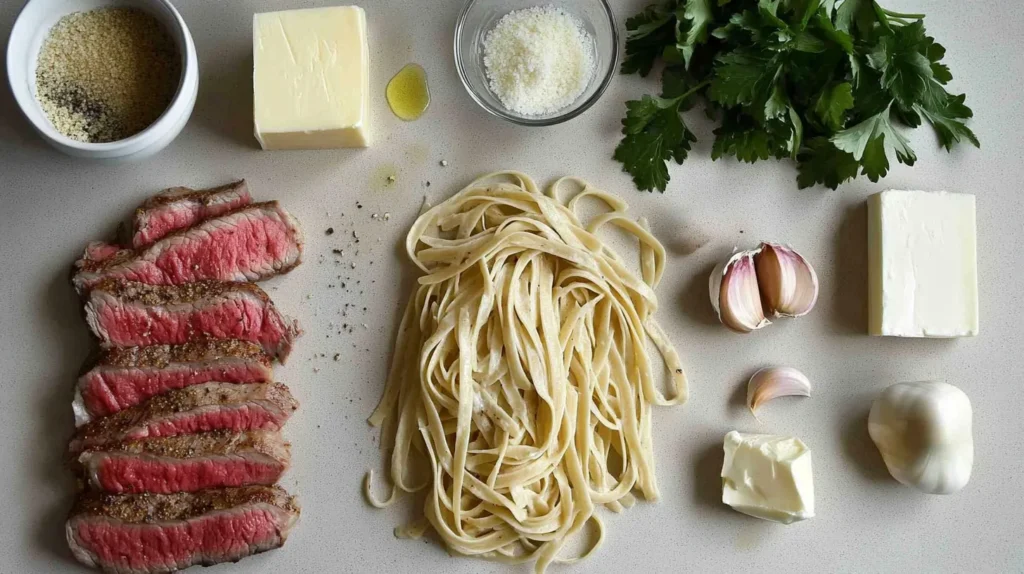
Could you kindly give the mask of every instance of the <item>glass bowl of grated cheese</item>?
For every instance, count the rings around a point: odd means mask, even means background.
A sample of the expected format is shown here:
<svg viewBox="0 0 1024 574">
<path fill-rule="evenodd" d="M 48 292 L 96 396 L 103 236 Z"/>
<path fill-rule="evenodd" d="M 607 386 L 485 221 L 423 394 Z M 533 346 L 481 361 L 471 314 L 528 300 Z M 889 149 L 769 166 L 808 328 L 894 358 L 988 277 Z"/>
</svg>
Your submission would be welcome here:
<svg viewBox="0 0 1024 574">
<path fill-rule="evenodd" d="M 618 32 L 611 8 L 606 0 L 469 0 L 460 14 L 455 27 L 454 48 L 457 71 L 467 91 L 474 101 L 490 114 L 520 125 L 545 126 L 567 121 L 583 113 L 599 99 L 609 85 L 617 67 L 619 45 Z"/>
</svg>

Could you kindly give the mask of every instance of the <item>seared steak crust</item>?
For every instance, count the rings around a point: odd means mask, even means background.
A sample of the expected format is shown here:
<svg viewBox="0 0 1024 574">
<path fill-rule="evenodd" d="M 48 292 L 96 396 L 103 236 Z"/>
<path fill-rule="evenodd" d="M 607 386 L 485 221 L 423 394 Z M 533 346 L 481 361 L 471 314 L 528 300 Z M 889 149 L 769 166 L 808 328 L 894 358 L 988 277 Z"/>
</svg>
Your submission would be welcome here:
<svg viewBox="0 0 1024 574">
<path fill-rule="evenodd" d="M 290 445 L 284 441 L 279 432 L 261 431 L 231 432 L 225 430 L 204 433 L 123 441 L 106 445 L 86 448 L 70 465 L 72 470 L 81 475 L 90 488 L 117 493 L 137 493 L 144 492 L 167 493 L 256 484 L 273 485 L 288 468 L 290 461 Z"/>
<path fill-rule="evenodd" d="M 271 360 L 258 345 L 247 341 L 211 339 L 191 342 L 180 345 L 157 345 L 145 347 L 110 348 L 102 350 L 96 362 L 91 364 L 79 378 L 73 403 L 76 424 L 81 425 L 98 416 L 105 416 L 138 404 L 150 397 L 175 389 L 208 382 L 237 383 L 264 383 L 272 381 Z"/>
<path fill-rule="evenodd" d="M 270 367 L 271 361 L 258 345 L 252 342 L 226 339 L 209 339 L 198 341 L 192 341 L 179 345 L 157 345 L 142 347 L 119 347 L 103 349 L 93 367 L 138 368 L 164 369 L 176 363 L 199 363 L 224 358 L 232 358 L 256 361 Z"/>
<path fill-rule="evenodd" d="M 107 445 L 85 448 L 82 457 L 94 452 L 113 452 L 131 454 L 141 454 L 180 459 L 210 455 L 231 455 L 246 452 L 254 452 L 270 456 L 286 463 L 290 457 L 290 446 L 278 432 L 264 431 L 250 431 L 238 433 L 227 431 L 214 431 L 206 433 L 125 441 Z"/>
<path fill-rule="evenodd" d="M 268 504 L 298 515 L 300 508 L 296 499 L 279 486 L 248 486 L 235 488 L 209 489 L 194 493 L 116 495 L 95 491 L 84 491 L 79 494 L 70 513 L 70 517 L 87 516 L 100 516 L 132 524 L 187 520 L 214 511 L 231 509 L 243 504 Z"/>
<path fill-rule="evenodd" d="M 97 283 L 89 294 L 85 306 L 86 321 L 104 346 L 143 346 L 157 344 L 180 344 L 203 338 L 247 340 L 261 344 L 266 352 L 284 362 L 300 329 L 295 321 L 281 315 L 265 292 L 256 285 L 249 283 L 206 281 L 173 286 L 156 286 L 107 278 Z"/>
<path fill-rule="evenodd" d="M 245 180 L 239 180 L 228 184 L 207 189 L 194 189 L 186 187 L 175 187 L 169 188 L 146 200 L 135 212 L 133 220 L 134 233 L 131 244 L 136 248 L 144 247 L 172 232 L 190 227 L 203 220 L 220 215 L 251 203 L 251 198 Z"/>
<path fill-rule="evenodd" d="M 284 384 L 241 384 L 214 382 L 190 386 L 153 397 L 141 404 L 95 420 L 79 428 L 69 444 L 69 455 L 73 456 L 89 446 L 93 448 L 127 439 L 138 440 L 154 437 L 218 430 L 280 430 L 287 419 L 298 407 L 298 403 Z"/>
<path fill-rule="evenodd" d="M 108 293 L 130 303 L 138 303 L 148 306 L 155 306 L 192 303 L 232 292 L 245 292 L 268 304 L 272 304 L 268 295 L 258 286 L 252 283 L 242 282 L 201 281 L 179 285 L 152 285 L 113 278 L 107 278 L 97 283 L 93 288 L 92 293 L 99 291 Z"/>
</svg>

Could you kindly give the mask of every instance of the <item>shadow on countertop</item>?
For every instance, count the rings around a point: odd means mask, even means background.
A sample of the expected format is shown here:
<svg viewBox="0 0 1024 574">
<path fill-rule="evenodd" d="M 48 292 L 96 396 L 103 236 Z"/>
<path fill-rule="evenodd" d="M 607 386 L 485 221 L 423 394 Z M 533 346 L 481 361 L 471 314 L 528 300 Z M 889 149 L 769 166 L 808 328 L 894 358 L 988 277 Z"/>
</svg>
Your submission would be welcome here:
<svg viewBox="0 0 1024 574">
<path fill-rule="evenodd" d="M 36 424 L 27 435 L 33 447 L 28 464 L 32 478 L 41 491 L 59 493 L 51 507 L 37 509 L 37 523 L 29 540 L 44 552 L 57 557 L 66 563 L 66 568 L 75 563 L 66 542 L 65 522 L 75 494 L 75 480 L 63 463 L 68 440 L 74 432 L 74 419 L 71 408 L 73 388 L 83 360 L 89 355 L 92 344 L 86 325 L 80 318 L 82 313 L 81 302 L 69 282 L 69 265 L 56 270 L 45 289 L 41 290 L 36 305 L 45 330 L 46 346 L 55 351 L 42 379 L 33 384 L 32 408 L 38 415 L 33 419 Z"/>
<path fill-rule="evenodd" d="M 867 282 L 868 266 L 867 237 L 867 207 L 865 202 L 859 202 L 845 209 L 835 239 L 835 248 L 836 254 L 835 273 L 832 278 L 833 288 L 830 301 L 831 307 L 828 317 L 836 332 L 862 334 L 867 332 L 868 320 Z"/>
<path fill-rule="evenodd" d="M 681 295 L 682 310 L 691 319 L 700 324 L 705 325 L 715 326 L 720 324 L 709 299 L 709 286 L 708 279 L 717 264 L 711 263 L 702 268 L 687 281 Z"/>
<path fill-rule="evenodd" d="M 898 482 L 891 478 L 880 453 L 869 435 L 867 423 L 868 416 L 871 405 L 878 393 L 872 391 L 861 393 L 849 398 L 845 403 L 851 406 L 845 408 L 839 415 L 842 427 L 842 451 L 843 457 L 850 461 L 862 477 L 872 482 L 881 485 L 899 486 Z"/>
<path fill-rule="evenodd" d="M 724 460 L 724 453 L 721 442 L 716 442 L 703 447 L 694 459 L 692 466 L 694 474 L 694 489 L 693 498 L 701 505 L 722 513 L 727 514 L 733 512 L 722 503 L 722 484 L 721 473 Z"/>
<path fill-rule="evenodd" d="M 196 102 L 189 124 L 211 131 L 224 139 L 253 150 L 259 150 L 260 146 L 254 136 L 252 71 L 253 67 L 252 47 L 248 44 L 227 53 L 222 57 L 206 59 L 200 67 L 200 83 Z"/>
</svg>

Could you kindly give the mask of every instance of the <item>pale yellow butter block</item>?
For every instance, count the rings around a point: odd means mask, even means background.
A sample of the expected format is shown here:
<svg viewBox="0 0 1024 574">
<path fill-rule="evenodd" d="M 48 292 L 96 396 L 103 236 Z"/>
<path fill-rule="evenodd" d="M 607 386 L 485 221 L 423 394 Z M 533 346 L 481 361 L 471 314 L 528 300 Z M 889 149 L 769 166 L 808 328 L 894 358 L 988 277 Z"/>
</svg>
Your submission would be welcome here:
<svg viewBox="0 0 1024 574">
<path fill-rule="evenodd" d="M 721 474 L 723 486 L 723 502 L 740 512 L 761 519 L 787 524 L 815 517 L 811 450 L 799 439 L 794 437 L 740 433 L 732 430 L 724 438 L 724 460 Z"/>
<path fill-rule="evenodd" d="M 888 190 L 868 198 L 869 333 L 873 335 L 909 337 L 956 337 L 977 335 L 979 329 L 977 273 L 975 196 L 967 194 L 939 192 Z"/>
<path fill-rule="evenodd" d="M 254 14 L 253 22 L 254 90 L 254 127 L 256 136 L 264 150 L 287 149 L 318 149 L 368 146 L 369 92 L 369 63 L 365 11 L 355 5 Z"/>
</svg>

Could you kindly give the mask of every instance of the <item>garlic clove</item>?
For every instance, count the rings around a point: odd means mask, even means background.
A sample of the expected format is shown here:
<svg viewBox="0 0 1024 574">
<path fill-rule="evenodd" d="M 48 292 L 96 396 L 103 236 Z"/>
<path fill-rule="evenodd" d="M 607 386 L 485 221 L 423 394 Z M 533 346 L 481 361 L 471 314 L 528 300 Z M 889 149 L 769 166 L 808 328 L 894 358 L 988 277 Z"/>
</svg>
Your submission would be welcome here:
<svg viewBox="0 0 1024 574">
<path fill-rule="evenodd" d="M 972 407 L 967 395 L 957 387 L 943 382 L 912 382 L 895 384 L 885 389 L 872 405 L 868 420 L 869 434 L 879 450 L 890 473 L 899 482 L 931 494 L 949 494 L 961 490 L 969 481 L 973 464 Z"/>
<path fill-rule="evenodd" d="M 735 253 L 728 261 L 716 267 L 709 280 L 709 293 L 712 304 L 722 324 L 737 332 L 746 333 L 766 326 L 771 323 L 764 317 L 754 262 L 755 250 Z"/>
<path fill-rule="evenodd" d="M 788 396 L 810 396 L 811 386 L 809 379 L 797 369 L 788 367 L 772 367 L 759 370 L 750 378 L 747 388 L 747 406 L 756 419 L 756 409 L 762 404 L 776 398 Z"/>
<path fill-rule="evenodd" d="M 754 260 L 758 282 L 765 313 L 775 317 L 799 317 L 811 311 L 817 300 L 819 288 L 817 275 L 809 262 L 795 251 L 787 246 L 771 243 L 762 243 L 757 250 Z"/>
</svg>

